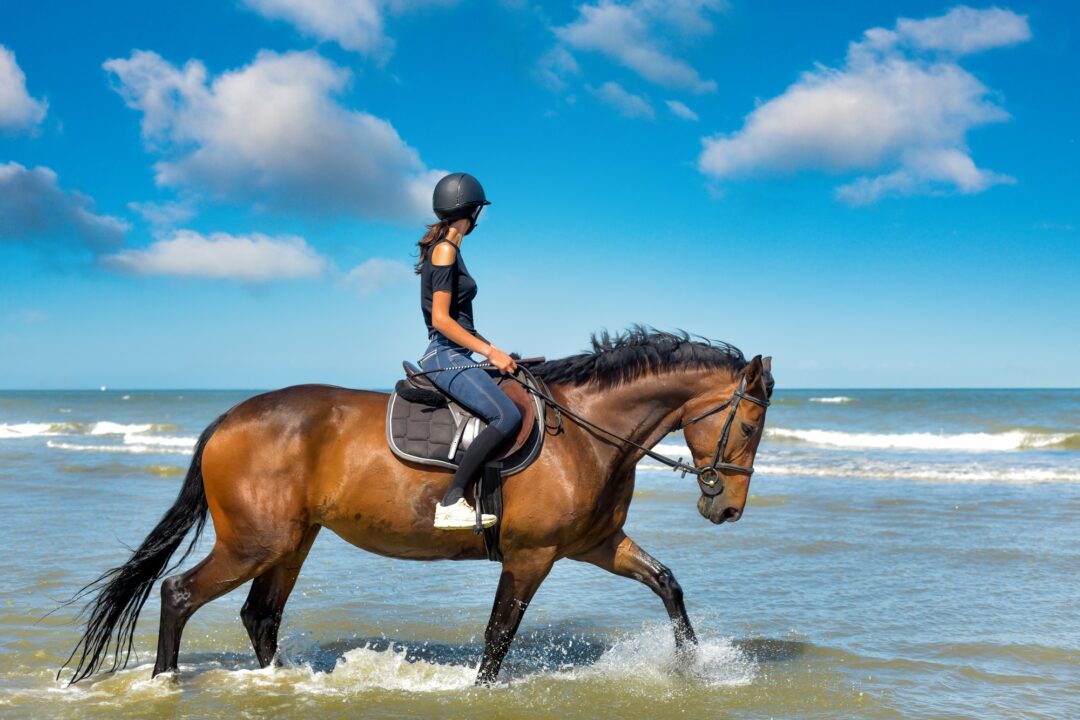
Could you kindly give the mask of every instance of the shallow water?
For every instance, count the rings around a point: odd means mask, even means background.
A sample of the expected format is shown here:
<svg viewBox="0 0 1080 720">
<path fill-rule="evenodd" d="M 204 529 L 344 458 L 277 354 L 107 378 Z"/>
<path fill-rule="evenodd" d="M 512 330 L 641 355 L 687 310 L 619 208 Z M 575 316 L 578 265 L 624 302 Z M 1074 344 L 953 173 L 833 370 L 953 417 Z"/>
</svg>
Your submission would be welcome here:
<svg viewBox="0 0 1080 720">
<path fill-rule="evenodd" d="M 175 497 L 194 437 L 209 420 L 247 393 L 109 393 L 0 393 L 0 507 L 4 521 L 6 583 L 0 592 L 0 715 L 14 717 L 397 717 L 409 715 L 496 717 L 927 717 L 1074 717 L 1080 714 L 1080 453 L 1068 443 L 1080 430 L 1080 392 L 1050 390 L 1038 406 L 1024 393 L 958 391 L 946 403 L 916 391 L 779 392 L 767 424 L 778 432 L 764 440 L 746 514 L 738 524 L 715 527 L 697 515 L 693 483 L 642 464 L 627 531 L 676 573 L 703 644 L 693 661 L 678 661 L 661 602 L 646 587 L 567 560 L 558 564 L 533 601 L 496 688 L 472 687 L 498 569 L 494 563 L 412 563 L 369 556 L 325 531 L 318 539 L 290 601 L 282 630 L 283 668 L 259 670 L 237 614 L 247 592 L 244 587 L 199 610 L 185 632 L 179 676 L 149 679 L 156 637 L 157 592 L 145 607 L 136 637 L 139 659 L 128 669 L 68 688 L 52 678 L 79 635 L 72 608 L 42 617 L 103 570 L 125 560 Z M 209 548 L 210 530 L 189 565 Z"/>
</svg>

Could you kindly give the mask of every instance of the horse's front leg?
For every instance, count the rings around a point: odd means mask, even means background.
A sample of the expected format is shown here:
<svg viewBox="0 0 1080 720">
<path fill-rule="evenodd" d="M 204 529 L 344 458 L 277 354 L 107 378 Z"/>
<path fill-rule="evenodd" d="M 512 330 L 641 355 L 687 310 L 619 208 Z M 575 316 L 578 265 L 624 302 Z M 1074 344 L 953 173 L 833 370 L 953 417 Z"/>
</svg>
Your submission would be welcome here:
<svg viewBox="0 0 1080 720">
<path fill-rule="evenodd" d="M 688 651 L 698 642 L 686 612 L 682 589 L 670 569 L 652 557 L 621 531 L 585 554 L 573 557 L 573 559 L 593 564 L 615 574 L 635 579 L 651 588 L 663 601 L 674 628 L 676 649 L 681 652 Z"/>
<path fill-rule="evenodd" d="M 485 649 L 476 680 L 477 685 L 491 684 L 496 680 L 502 663 L 514 638 L 528 604 L 552 567 L 555 557 L 554 549 L 538 549 L 518 552 L 507 556 L 503 562 L 503 568 L 485 635 Z"/>
</svg>

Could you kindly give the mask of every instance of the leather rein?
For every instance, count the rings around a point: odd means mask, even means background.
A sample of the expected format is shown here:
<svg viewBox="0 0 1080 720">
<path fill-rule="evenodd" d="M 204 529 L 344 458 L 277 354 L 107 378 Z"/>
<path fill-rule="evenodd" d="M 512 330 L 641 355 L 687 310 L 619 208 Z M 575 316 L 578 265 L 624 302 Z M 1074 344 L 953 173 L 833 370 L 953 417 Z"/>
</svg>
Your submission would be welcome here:
<svg viewBox="0 0 1080 720">
<path fill-rule="evenodd" d="M 678 472 L 684 477 L 689 473 L 695 476 L 703 493 L 711 497 L 719 494 L 724 490 L 720 481 L 720 471 L 726 471 L 751 476 L 754 472 L 753 466 L 744 466 L 722 460 L 739 404 L 744 400 L 767 409 L 771 404 L 769 400 L 762 400 L 746 393 L 746 377 L 742 376 L 738 387 L 729 399 L 693 417 L 678 428 L 682 429 L 722 410 L 730 408 L 724 424 L 710 463 L 699 467 L 687 464 L 680 458 L 676 460 L 654 451 L 602 427 L 579 415 L 557 401 L 547 393 L 534 388 L 515 375 L 507 376 L 520 384 L 530 393 L 540 398 L 554 409 L 561 429 L 561 412 L 581 424 L 587 426 L 638 449 L 646 455 Z M 495 368 L 491 363 L 476 363 L 443 370 L 472 368 Z M 421 373 L 427 374 L 438 370 Z M 519 366 L 524 368 L 520 360 Z"/>
</svg>

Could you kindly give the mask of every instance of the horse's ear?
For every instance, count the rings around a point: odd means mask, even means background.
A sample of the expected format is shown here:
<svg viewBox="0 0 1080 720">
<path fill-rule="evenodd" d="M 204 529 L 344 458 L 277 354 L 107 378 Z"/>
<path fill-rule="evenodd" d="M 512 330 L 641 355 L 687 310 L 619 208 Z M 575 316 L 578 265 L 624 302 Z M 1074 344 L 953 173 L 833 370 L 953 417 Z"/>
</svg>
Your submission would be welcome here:
<svg viewBox="0 0 1080 720">
<path fill-rule="evenodd" d="M 753 386 L 761 377 L 763 370 L 763 363 L 761 355 L 757 355 L 746 366 L 743 371 L 747 387 Z"/>
<path fill-rule="evenodd" d="M 762 363 L 764 371 L 771 374 L 771 368 L 772 356 L 767 356 L 762 359 Z"/>
</svg>

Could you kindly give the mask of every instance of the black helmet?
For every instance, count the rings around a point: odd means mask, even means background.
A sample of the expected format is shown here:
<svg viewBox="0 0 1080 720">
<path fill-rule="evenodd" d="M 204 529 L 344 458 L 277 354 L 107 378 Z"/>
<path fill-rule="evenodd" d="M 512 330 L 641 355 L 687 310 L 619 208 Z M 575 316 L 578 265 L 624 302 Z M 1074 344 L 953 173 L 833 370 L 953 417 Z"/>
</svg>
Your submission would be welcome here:
<svg viewBox="0 0 1080 720">
<path fill-rule="evenodd" d="M 436 185 L 433 195 L 433 209 L 437 217 L 441 220 L 454 220 L 473 215 L 475 209 L 481 206 L 490 204 L 479 181 L 474 177 L 466 173 L 453 173 L 442 178 Z"/>
</svg>

